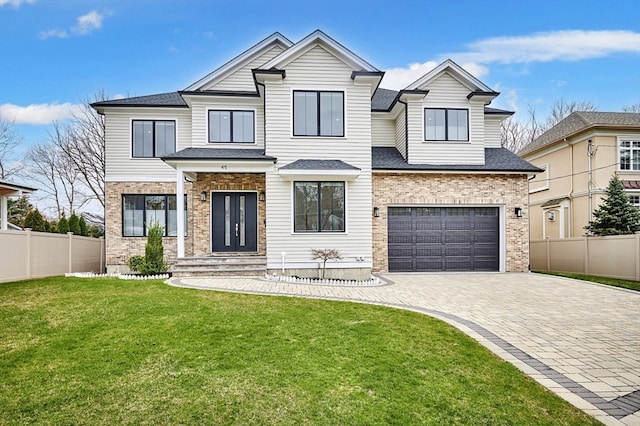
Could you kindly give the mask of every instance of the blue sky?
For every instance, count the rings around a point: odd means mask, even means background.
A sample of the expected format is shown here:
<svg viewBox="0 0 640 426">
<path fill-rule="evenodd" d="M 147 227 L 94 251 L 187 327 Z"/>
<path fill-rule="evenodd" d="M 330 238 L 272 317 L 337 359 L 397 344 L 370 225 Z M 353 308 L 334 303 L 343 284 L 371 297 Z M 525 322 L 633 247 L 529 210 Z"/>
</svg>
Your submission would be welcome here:
<svg viewBox="0 0 640 426">
<path fill-rule="evenodd" d="M 491 106 L 515 111 L 524 120 L 530 104 L 542 118 L 556 99 L 592 101 L 602 111 L 616 111 L 640 101 L 640 0 L 593 1 L 589 0 L 486 1 L 480 0 L 367 1 L 331 0 L 320 1 L 118 0 L 0 0 L 0 115 L 14 122 L 24 141 L 22 148 L 44 140 L 53 120 L 65 120 L 77 104 L 103 88 L 111 97 L 134 96 L 181 90 L 276 30 L 295 42 L 316 29 L 320 29 L 380 69 L 388 72 L 381 86 L 400 89 L 448 57 L 456 61 L 501 94 Z"/>
</svg>

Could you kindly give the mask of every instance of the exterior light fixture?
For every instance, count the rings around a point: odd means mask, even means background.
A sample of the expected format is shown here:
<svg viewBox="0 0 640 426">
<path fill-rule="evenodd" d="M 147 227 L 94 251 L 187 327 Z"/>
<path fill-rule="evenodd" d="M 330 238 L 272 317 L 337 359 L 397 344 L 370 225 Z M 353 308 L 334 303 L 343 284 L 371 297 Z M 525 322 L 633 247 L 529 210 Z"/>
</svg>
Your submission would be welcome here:
<svg viewBox="0 0 640 426">
<path fill-rule="evenodd" d="M 200 200 L 202 201 L 206 201 L 207 199 L 207 193 L 206 191 L 202 191 L 200 195 Z"/>
<path fill-rule="evenodd" d="M 515 207 L 514 211 L 515 215 L 517 218 L 521 218 L 522 216 L 522 208 L 518 207 Z"/>
<path fill-rule="evenodd" d="M 259 201 L 265 201 L 266 199 L 266 195 L 264 191 L 262 191 L 260 192 L 258 197 Z"/>
<path fill-rule="evenodd" d="M 380 216 L 379 207 L 373 207 L 373 217 L 378 217 Z"/>
</svg>

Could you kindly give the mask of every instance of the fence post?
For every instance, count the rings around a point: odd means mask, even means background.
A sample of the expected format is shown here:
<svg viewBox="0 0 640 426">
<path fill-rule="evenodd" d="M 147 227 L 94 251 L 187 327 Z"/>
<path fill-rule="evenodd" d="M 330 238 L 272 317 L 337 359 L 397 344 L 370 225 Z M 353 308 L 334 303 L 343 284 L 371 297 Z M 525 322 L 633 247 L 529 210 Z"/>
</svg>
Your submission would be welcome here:
<svg viewBox="0 0 640 426">
<path fill-rule="evenodd" d="M 73 269 L 73 250 L 72 252 L 73 246 L 73 232 L 67 232 L 68 238 L 68 273 L 72 273 L 73 272 L 72 267 Z"/>
<path fill-rule="evenodd" d="M 636 274 L 636 278 L 635 276 L 636 281 L 640 281 L 640 233 L 636 233 L 635 235 L 636 243 L 635 258 Z"/>
<path fill-rule="evenodd" d="M 103 236 L 101 236 L 100 239 L 100 260 L 99 262 L 100 268 L 98 272 L 100 273 L 104 273 L 105 263 L 105 240 Z"/>
<path fill-rule="evenodd" d="M 590 258 L 589 249 L 589 239 L 588 235 L 583 235 L 584 241 L 584 258 L 583 267 L 584 273 L 585 275 L 589 275 L 589 262 Z"/>
<path fill-rule="evenodd" d="M 32 237 L 31 232 L 32 234 L 32 229 L 30 228 L 23 228 L 26 233 L 27 242 L 26 243 L 26 252 L 25 256 L 26 262 L 25 260 L 26 272 L 26 279 L 30 279 L 31 277 L 31 249 Z"/>
</svg>

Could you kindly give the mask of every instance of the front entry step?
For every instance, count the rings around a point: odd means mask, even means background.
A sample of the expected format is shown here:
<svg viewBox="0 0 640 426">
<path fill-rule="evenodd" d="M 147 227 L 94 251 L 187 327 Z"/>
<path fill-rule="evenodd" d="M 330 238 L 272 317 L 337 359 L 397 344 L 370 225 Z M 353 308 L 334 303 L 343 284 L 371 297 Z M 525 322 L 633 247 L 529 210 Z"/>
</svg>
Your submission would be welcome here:
<svg viewBox="0 0 640 426">
<path fill-rule="evenodd" d="M 266 256 L 250 255 L 230 255 L 228 256 L 216 256 L 188 257 L 176 259 L 176 263 L 172 267 L 172 273 L 174 277 L 204 276 L 263 276 L 266 271 Z"/>
</svg>

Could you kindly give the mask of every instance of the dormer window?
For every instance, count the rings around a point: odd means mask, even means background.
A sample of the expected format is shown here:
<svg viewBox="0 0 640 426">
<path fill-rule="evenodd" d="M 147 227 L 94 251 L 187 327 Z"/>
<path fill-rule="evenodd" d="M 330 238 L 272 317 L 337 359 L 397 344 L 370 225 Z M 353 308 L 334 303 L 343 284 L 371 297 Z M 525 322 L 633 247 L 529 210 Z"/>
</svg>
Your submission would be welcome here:
<svg viewBox="0 0 640 426">
<path fill-rule="evenodd" d="M 252 143 L 255 141 L 254 136 L 254 111 L 227 110 L 209 110 L 209 132 L 208 141 L 211 143 Z"/>
<path fill-rule="evenodd" d="M 426 108 L 424 114 L 424 134 L 425 141 L 469 141 L 468 109 L 446 109 Z"/>
<path fill-rule="evenodd" d="M 344 136 L 344 93 L 333 91 L 293 91 L 293 136 L 315 136 L 338 137 Z"/>
</svg>

